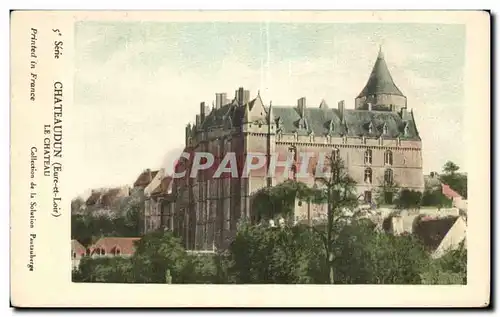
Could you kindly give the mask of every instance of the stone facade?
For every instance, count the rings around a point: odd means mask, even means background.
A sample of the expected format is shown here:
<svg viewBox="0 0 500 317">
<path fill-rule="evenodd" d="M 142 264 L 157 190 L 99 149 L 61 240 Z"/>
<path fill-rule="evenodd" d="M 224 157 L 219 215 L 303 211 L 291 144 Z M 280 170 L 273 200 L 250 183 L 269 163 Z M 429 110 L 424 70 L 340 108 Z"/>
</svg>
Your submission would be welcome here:
<svg viewBox="0 0 500 317">
<path fill-rule="evenodd" d="M 424 182 L 422 168 L 422 146 L 412 111 L 408 111 L 406 98 L 395 85 L 389 72 L 383 56 L 380 52 L 367 84 L 355 101 L 355 109 L 345 109 L 343 100 L 334 108 L 330 108 L 324 100 L 317 106 L 307 105 L 306 98 L 300 98 L 296 105 L 265 105 L 259 94 L 250 100 L 250 92 L 242 88 L 236 90 L 234 99 L 228 101 L 226 93 L 216 94 L 216 102 L 210 111 L 202 102 L 194 125 L 187 125 L 185 133 L 186 152 L 191 155 L 180 159 L 175 171 L 186 171 L 186 177 L 173 180 L 172 197 L 164 207 L 164 217 L 172 220 L 164 221 L 166 227 L 177 232 L 183 239 L 187 249 L 204 250 L 215 248 L 225 248 L 236 232 L 238 221 L 242 218 L 253 219 L 251 208 L 251 198 L 253 193 L 266 186 L 272 186 L 290 178 L 296 178 L 296 171 L 306 170 L 309 176 L 298 179 L 311 186 L 315 185 L 314 171 L 320 154 L 329 155 L 334 152 L 344 160 L 348 172 L 357 183 L 357 189 L 361 198 L 369 202 L 373 200 L 376 190 L 388 182 L 410 189 L 424 191 Z M 221 162 L 228 152 L 233 152 L 238 166 L 239 177 L 231 177 L 226 173 L 214 178 L 214 169 L 199 171 L 194 179 L 189 177 L 196 152 L 209 152 L 213 154 L 216 162 Z M 292 158 L 291 172 L 286 173 L 278 168 L 272 178 L 267 176 L 267 166 L 251 171 L 247 177 L 240 177 L 243 166 L 251 153 L 263 153 L 269 158 L 276 153 L 279 163 Z M 296 216 L 303 219 L 311 215 L 319 217 L 326 212 L 326 206 L 312 206 L 298 201 L 296 208 Z M 314 153 L 306 166 L 300 153 Z"/>
</svg>

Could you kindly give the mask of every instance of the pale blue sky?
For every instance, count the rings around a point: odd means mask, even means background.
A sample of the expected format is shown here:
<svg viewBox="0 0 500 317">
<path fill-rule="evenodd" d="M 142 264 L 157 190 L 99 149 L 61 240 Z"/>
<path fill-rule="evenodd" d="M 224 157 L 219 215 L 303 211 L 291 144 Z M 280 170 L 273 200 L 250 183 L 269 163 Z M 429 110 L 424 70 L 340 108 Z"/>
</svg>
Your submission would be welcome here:
<svg viewBox="0 0 500 317">
<path fill-rule="evenodd" d="M 295 105 L 298 98 L 305 96 L 310 107 L 317 107 L 323 97 L 333 108 L 339 100 L 345 99 L 347 108 L 354 108 L 354 99 L 364 86 L 376 58 L 378 45 L 382 44 L 388 66 L 397 85 L 408 98 L 408 106 L 414 110 L 418 127 L 423 141 L 424 171 L 440 170 L 446 160 L 454 160 L 466 171 L 462 157 L 464 99 L 463 76 L 465 40 L 465 27 L 461 25 L 442 25 L 420 24 L 233 23 L 79 22 L 76 26 L 75 120 L 72 124 L 80 149 L 81 173 L 86 176 L 74 191 L 79 193 L 87 188 L 132 183 L 140 171 L 148 167 L 159 168 L 183 147 L 185 123 L 193 121 L 202 100 L 211 105 L 216 92 L 227 92 L 230 98 L 239 86 L 249 88 L 253 97 L 259 89 L 266 104 Z"/>
</svg>

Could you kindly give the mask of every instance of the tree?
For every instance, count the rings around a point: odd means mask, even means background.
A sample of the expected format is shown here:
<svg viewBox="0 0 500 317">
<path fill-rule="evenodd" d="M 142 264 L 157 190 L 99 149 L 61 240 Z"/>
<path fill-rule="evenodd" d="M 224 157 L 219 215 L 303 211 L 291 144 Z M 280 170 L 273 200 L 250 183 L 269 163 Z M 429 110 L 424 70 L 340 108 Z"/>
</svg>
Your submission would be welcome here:
<svg viewBox="0 0 500 317">
<path fill-rule="evenodd" d="M 324 280 L 321 270 L 324 262 L 319 259 L 324 257 L 321 242 L 317 236 L 309 231 L 307 227 L 298 226 L 279 228 L 272 228 L 255 225 L 243 224 L 229 248 L 227 262 L 229 266 L 228 270 L 229 280 L 239 283 L 275 283 L 279 284 L 300 283 L 319 283 Z"/>
<path fill-rule="evenodd" d="M 135 281 L 133 274 L 132 262 L 128 258 L 114 257 L 109 257 L 97 258 L 85 257 L 81 259 L 78 270 L 74 270 L 72 276 L 74 282 L 90 282 L 113 283 L 134 283 Z"/>
<path fill-rule="evenodd" d="M 336 242 L 336 248 L 335 265 L 337 272 L 336 282 L 354 284 L 417 284 L 421 283 L 420 274 L 427 265 L 429 257 L 418 240 L 409 235 L 396 236 L 374 230 L 374 224 L 365 219 L 357 220 L 346 226 L 340 233 Z"/>
<path fill-rule="evenodd" d="M 379 178 L 379 182 L 383 185 L 375 189 L 375 202 L 379 205 L 390 204 L 394 203 L 394 199 L 397 195 L 400 189 L 400 188 L 399 184 L 393 181 L 389 183 L 386 179 L 380 180 Z"/>
<path fill-rule="evenodd" d="M 155 231 L 147 234 L 136 242 L 136 250 L 131 260 L 133 265 L 134 275 L 136 281 L 142 283 L 165 283 L 167 278 L 166 273 L 169 269 L 173 283 L 178 283 L 182 281 L 183 272 L 183 268 L 186 263 L 186 254 L 181 244 L 180 240 L 168 231 Z"/>
<path fill-rule="evenodd" d="M 253 197 L 252 210 L 255 210 L 257 215 L 257 221 L 264 219 L 272 219 L 279 216 L 286 218 L 293 214 L 295 206 L 295 199 L 314 201 L 317 197 L 313 196 L 315 192 L 304 183 L 302 182 L 291 180 L 287 180 L 272 187 L 264 187 L 256 192 Z"/>
<path fill-rule="evenodd" d="M 401 209 L 419 209 L 422 202 L 422 192 L 407 189 L 403 189 L 399 194 L 396 200 L 396 208 Z"/>
<path fill-rule="evenodd" d="M 458 172 L 459 166 L 449 160 L 444 166 L 443 170 L 445 174 L 440 176 L 440 180 L 444 183 L 448 185 L 455 191 L 463 197 L 467 199 L 467 176 L 464 174 Z"/>
<path fill-rule="evenodd" d="M 459 170 L 459 166 L 453 162 L 449 161 L 447 161 L 444 166 L 443 168 L 443 172 L 446 174 L 453 175 Z"/>
<path fill-rule="evenodd" d="M 326 232 L 315 230 L 319 234 L 322 239 L 326 255 L 326 265 L 328 268 L 328 279 L 331 284 L 335 283 L 334 268 L 334 242 L 338 237 L 342 228 L 358 215 L 353 211 L 358 204 L 358 199 L 355 189 L 356 182 L 348 175 L 343 160 L 337 155 L 330 155 L 328 158 L 328 165 L 329 171 L 316 178 L 322 185 L 321 190 L 324 198 L 327 203 L 327 217 Z"/>
<path fill-rule="evenodd" d="M 447 207 L 451 207 L 452 205 L 452 200 L 447 198 L 442 192 L 441 187 L 438 189 L 433 190 L 429 189 L 425 189 L 423 194 L 422 197 L 422 201 L 421 205 L 424 206 L 436 206 L 439 208 Z"/>
</svg>

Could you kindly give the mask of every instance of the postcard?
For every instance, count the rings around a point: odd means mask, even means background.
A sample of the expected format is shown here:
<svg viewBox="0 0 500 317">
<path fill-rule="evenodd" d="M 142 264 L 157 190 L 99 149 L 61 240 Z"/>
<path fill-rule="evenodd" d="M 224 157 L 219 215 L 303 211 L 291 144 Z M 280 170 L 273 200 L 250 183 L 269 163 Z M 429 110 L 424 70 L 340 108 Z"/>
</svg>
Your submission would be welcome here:
<svg viewBox="0 0 500 317">
<path fill-rule="evenodd" d="M 14 11 L 11 15 L 11 300 L 15 307 L 487 307 L 490 302 L 490 17 L 487 12 L 469 11 Z"/>
</svg>

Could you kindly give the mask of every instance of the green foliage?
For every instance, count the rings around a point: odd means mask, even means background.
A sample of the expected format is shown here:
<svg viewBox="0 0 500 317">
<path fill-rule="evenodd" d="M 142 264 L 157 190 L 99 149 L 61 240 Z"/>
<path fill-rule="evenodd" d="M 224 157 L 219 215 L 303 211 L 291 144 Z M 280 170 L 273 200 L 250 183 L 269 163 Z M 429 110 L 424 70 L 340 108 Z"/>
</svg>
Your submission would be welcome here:
<svg viewBox="0 0 500 317">
<path fill-rule="evenodd" d="M 422 197 L 422 201 L 421 205 L 424 206 L 435 206 L 441 208 L 448 208 L 452 206 L 452 200 L 447 198 L 442 192 L 441 188 L 432 190 L 428 189 L 425 189 L 423 194 Z"/>
<path fill-rule="evenodd" d="M 186 254 L 179 239 L 170 232 L 157 231 L 146 234 L 141 240 L 136 242 L 136 250 L 134 255 L 131 260 L 133 264 L 135 277 L 136 281 L 142 283 L 164 283 L 166 280 L 166 273 L 169 269 L 173 283 L 178 283 L 182 281 L 183 269 L 186 263 Z"/>
<path fill-rule="evenodd" d="M 132 262 L 128 258 L 114 257 L 93 258 L 85 257 L 81 259 L 78 270 L 73 271 L 73 282 L 89 282 L 122 283 L 131 283 L 135 282 L 133 274 Z"/>
<path fill-rule="evenodd" d="M 461 245 L 455 250 L 450 251 L 441 257 L 431 262 L 427 270 L 422 273 L 422 284 L 467 284 L 467 250 L 462 242 Z"/>
<path fill-rule="evenodd" d="M 454 173 L 454 174 L 441 175 L 440 178 L 442 182 L 448 185 L 455 191 L 462 196 L 462 197 L 467 198 L 467 176 L 463 174 Z"/>
<path fill-rule="evenodd" d="M 459 170 L 459 166 L 453 162 L 449 161 L 447 161 L 443 167 L 443 171 L 445 174 L 449 174 L 451 175 L 455 173 Z"/>
<path fill-rule="evenodd" d="M 399 194 L 395 202 L 396 206 L 396 208 L 401 209 L 419 209 L 422 202 L 422 194 L 420 191 L 416 191 L 407 189 L 402 189 Z"/>
<path fill-rule="evenodd" d="M 187 256 L 184 266 L 181 272 L 181 278 L 180 283 L 195 284 L 211 284 L 215 282 L 217 278 L 217 269 L 215 259 L 215 255 L 209 254 L 193 254 Z"/>
<path fill-rule="evenodd" d="M 335 243 L 336 254 L 334 263 L 336 272 L 336 283 L 375 284 L 420 284 L 420 274 L 422 269 L 426 264 L 429 258 L 422 245 L 414 238 L 408 235 L 399 236 L 373 231 L 373 224 L 356 222 L 344 229 Z"/>
<path fill-rule="evenodd" d="M 443 169 L 444 174 L 440 176 L 441 181 L 449 186 L 455 191 L 463 197 L 467 199 L 467 176 L 464 174 L 458 173 L 459 169 L 459 166 L 449 160 L 444 166 Z"/>
<path fill-rule="evenodd" d="M 257 217 L 257 222 L 261 219 L 272 219 L 279 216 L 288 217 L 293 214 L 296 199 L 305 201 L 318 202 L 324 199 L 321 192 L 308 187 L 306 184 L 298 181 L 287 180 L 272 187 L 265 187 L 256 192 L 253 197 L 252 210 L 256 211 Z"/>
<path fill-rule="evenodd" d="M 322 262 L 320 258 L 324 258 L 322 246 L 316 235 L 306 228 L 301 227 L 285 228 L 267 228 L 259 226 L 244 226 L 238 233 L 229 250 L 229 260 L 231 264 L 228 270 L 233 279 L 237 283 L 276 283 L 280 284 L 293 283 L 305 283 L 318 282 L 322 275 L 320 271 Z"/>
<path fill-rule="evenodd" d="M 143 204 L 143 197 L 142 192 L 136 191 L 131 196 L 123 198 L 113 206 L 113 210 L 103 210 L 98 207 L 88 207 L 84 210 L 80 212 L 76 212 L 76 210 L 81 210 L 81 202 L 78 198 L 72 201 L 72 209 L 71 222 L 71 239 L 75 239 L 84 245 L 89 245 L 97 241 L 99 238 L 108 236 L 131 237 L 139 236 L 142 222 L 141 219 L 141 212 Z"/>
</svg>

